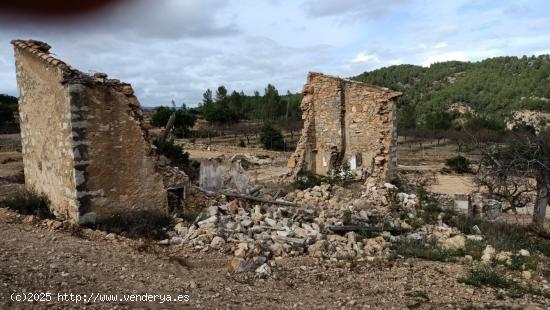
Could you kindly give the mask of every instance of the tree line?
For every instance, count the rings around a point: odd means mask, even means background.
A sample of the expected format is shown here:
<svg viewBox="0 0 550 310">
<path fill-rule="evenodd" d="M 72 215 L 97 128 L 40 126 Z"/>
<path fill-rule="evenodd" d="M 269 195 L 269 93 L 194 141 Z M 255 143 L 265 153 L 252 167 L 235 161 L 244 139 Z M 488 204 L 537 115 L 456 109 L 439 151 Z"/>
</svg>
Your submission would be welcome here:
<svg viewBox="0 0 550 310">
<path fill-rule="evenodd" d="M 527 57 L 499 57 L 487 59 L 479 62 L 469 62 L 451 61 L 432 64 L 429 68 L 413 65 L 399 65 L 387 67 L 357 75 L 354 79 L 364 82 L 390 88 L 402 92 L 402 96 L 397 99 L 398 111 L 398 129 L 425 128 L 433 128 L 433 120 L 454 117 L 447 111 L 451 105 L 457 103 L 464 104 L 472 108 L 478 116 L 482 118 L 502 121 L 513 110 L 524 109 L 544 111 L 550 111 L 550 55 L 542 55 Z"/>
</svg>

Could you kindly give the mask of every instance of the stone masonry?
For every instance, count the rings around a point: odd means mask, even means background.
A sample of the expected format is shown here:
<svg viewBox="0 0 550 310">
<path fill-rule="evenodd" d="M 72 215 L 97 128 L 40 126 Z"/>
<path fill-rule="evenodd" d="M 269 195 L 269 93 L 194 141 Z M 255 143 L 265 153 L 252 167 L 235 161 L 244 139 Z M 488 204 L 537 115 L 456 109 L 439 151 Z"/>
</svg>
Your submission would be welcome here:
<svg viewBox="0 0 550 310">
<path fill-rule="evenodd" d="M 166 212 L 168 201 L 168 190 L 175 188 L 184 188 L 189 180 L 184 173 L 159 161 L 155 149 L 148 141 L 147 124 L 143 122 L 142 112 L 131 85 L 107 78 L 107 74 L 97 73 L 92 76 L 84 74 L 51 55 L 48 44 L 32 40 L 14 40 L 17 79 L 19 92 L 19 108 L 25 180 L 27 189 L 44 194 L 49 198 L 52 211 L 58 216 L 82 223 L 114 213 L 141 210 L 156 210 Z"/>
<path fill-rule="evenodd" d="M 304 126 L 301 137 L 295 152 L 288 162 L 289 175 L 294 177 L 301 171 L 310 171 L 324 176 L 332 169 L 341 165 L 346 162 L 358 178 L 376 181 L 387 181 L 393 179 L 396 165 L 396 144 L 397 136 L 395 122 L 395 104 L 393 99 L 401 95 L 401 93 L 355 81 L 326 75 L 319 73 L 309 73 L 303 92 L 304 96 L 301 105 L 303 112 Z"/>
</svg>

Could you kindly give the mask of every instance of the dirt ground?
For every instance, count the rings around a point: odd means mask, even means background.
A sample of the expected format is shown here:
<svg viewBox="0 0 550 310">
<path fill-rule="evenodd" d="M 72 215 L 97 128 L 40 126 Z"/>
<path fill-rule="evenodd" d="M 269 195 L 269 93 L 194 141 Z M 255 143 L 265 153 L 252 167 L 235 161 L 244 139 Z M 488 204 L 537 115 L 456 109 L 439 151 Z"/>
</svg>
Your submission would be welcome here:
<svg viewBox="0 0 550 310">
<path fill-rule="evenodd" d="M 181 246 L 143 251 L 145 247 L 139 242 L 89 230 L 57 229 L 54 221 L 32 221 L 28 218 L 0 208 L 0 309 L 70 309 L 75 308 L 100 309 L 192 309 L 401 309 L 405 308 L 438 309 L 470 309 L 474 306 L 490 309 L 549 309 L 550 301 L 540 297 L 527 295 L 520 299 L 498 299 L 497 290 L 488 288 L 476 289 L 457 282 L 458 278 L 464 275 L 468 267 L 460 264 L 431 262 L 413 259 L 401 259 L 383 262 L 359 262 L 351 267 L 319 263 L 310 258 L 294 258 L 275 261 L 274 276 L 263 280 L 252 274 L 231 274 L 227 272 L 228 257 L 215 253 L 198 253 Z M 99 302 L 76 302 L 77 294 L 83 298 L 115 294 L 120 300 L 129 294 L 171 295 L 175 299 L 177 295 L 188 295 L 189 301 L 175 302 Z M 44 301 L 26 302 L 10 301 L 14 298 L 30 293 L 41 293 Z M 73 294 L 73 301 L 63 301 L 64 293 Z"/>
<path fill-rule="evenodd" d="M 474 288 L 460 283 L 456 280 L 465 275 L 470 266 L 459 263 L 443 263 L 412 259 L 337 264 L 318 261 L 309 257 L 289 258 L 274 261 L 273 275 L 265 280 L 253 273 L 233 274 L 228 272 L 229 256 L 216 252 L 202 253 L 183 246 L 164 247 L 148 242 L 127 239 L 99 231 L 77 228 L 65 223 L 49 220 L 41 221 L 0 208 L 0 309 L 72 309 L 76 308 L 97 309 L 213 309 L 400 309 L 409 308 L 432 309 L 472 309 L 476 307 L 488 309 L 550 309 L 550 301 L 541 297 L 528 295 L 518 299 L 499 296 L 497 288 Z M 285 172 L 288 153 L 249 148 L 215 146 L 210 149 L 186 147 L 194 159 L 237 154 L 269 155 L 273 164 L 255 168 L 258 180 L 269 180 Z M 22 187 L 22 168 L 21 155 L 13 145 L 17 144 L 17 137 L 0 138 L 0 195 L 6 195 Z M 460 190 L 455 179 L 442 176 L 441 190 Z M 151 302 L 123 301 L 124 298 L 143 298 L 157 299 Z M 181 302 L 160 302 L 168 294 L 172 299 L 183 298 Z M 20 302 L 13 300 L 30 297 L 42 301 Z M 533 280 L 548 286 L 549 279 L 540 277 Z M 117 297 L 118 301 L 106 302 L 101 299 Z"/>
</svg>

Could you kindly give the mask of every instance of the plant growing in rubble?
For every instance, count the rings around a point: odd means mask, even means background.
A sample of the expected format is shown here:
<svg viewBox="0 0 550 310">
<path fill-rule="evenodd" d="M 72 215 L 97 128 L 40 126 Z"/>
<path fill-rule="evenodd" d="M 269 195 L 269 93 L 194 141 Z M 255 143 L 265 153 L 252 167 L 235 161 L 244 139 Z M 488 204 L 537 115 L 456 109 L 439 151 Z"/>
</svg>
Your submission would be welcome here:
<svg viewBox="0 0 550 310">
<path fill-rule="evenodd" d="M 299 173 L 295 179 L 292 184 L 293 187 L 300 190 L 304 190 L 308 188 L 311 188 L 315 186 L 321 185 L 322 181 L 322 177 L 319 176 L 309 171 L 303 171 Z"/>
<path fill-rule="evenodd" d="M 338 185 L 343 186 L 350 183 L 353 179 L 353 173 L 348 163 L 344 161 L 344 163 L 329 170 L 326 180 L 329 184 L 334 185 Z"/>
</svg>

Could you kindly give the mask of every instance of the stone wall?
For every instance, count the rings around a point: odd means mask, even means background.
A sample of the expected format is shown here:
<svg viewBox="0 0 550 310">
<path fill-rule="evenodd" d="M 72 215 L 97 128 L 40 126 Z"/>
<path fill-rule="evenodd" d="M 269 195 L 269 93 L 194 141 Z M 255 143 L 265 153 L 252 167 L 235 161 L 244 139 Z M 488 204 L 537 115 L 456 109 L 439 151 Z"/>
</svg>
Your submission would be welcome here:
<svg viewBox="0 0 550 310">
<path fill-rule="evenodd" d="M 108 79 L 105 74 L 86 75 L 49 55 L 49 45 L 41 42 L 16 40 L 12 42 L 15 47 L 17 77 L 20 96 L 20 108 L 22 144 L 26 185 L 30 189 L 47 195 L 51 202 L 51 209 L 57 215 L 79 221 L 93 219 L 97 215 L 146 209 L 167 211 L 167 189 L 184 188 L 188 180 L 186 175 L 175 168 L 163 165 L 158 159 L 155 149 L 148 141 L 148 134 L 139 104 L 131 86 L 116 80 Z"/>
<path fill-rule="evenodd" d="M 346 162 L 359 178 L 383 181 L 392 179 L 396 164 L 396 154 L 395 105 L 393 99 L 401 94 L 384 88 L 349 80 L 316 73 L 310 73 L 303 92 L 304 96 L 301 106 L 303 111 L 304 127 L 301 138 L 295 152 L 289 161 L 290 176 L 295 176 L 301 171 L 310 171 L 325 176 L 330 170 Z"/>
<path fill-rule="evenodd" d="M 75 168 L 71 123 L 71 114 L 66 86 L 60 83 L 64 80 L 62 69 L 40 57 L 37 53 L 47 51 L 47 47 L 40 45 L 33 49 L 27 49 L 16 43 L 15 53 L 16 67 L 19 95 L 19 107 L 22 150 L 26 186 L 39 192 L 47 194 L 56 214 L 67 218 L 78 219 L 78 211 Z"/>
</svg>

